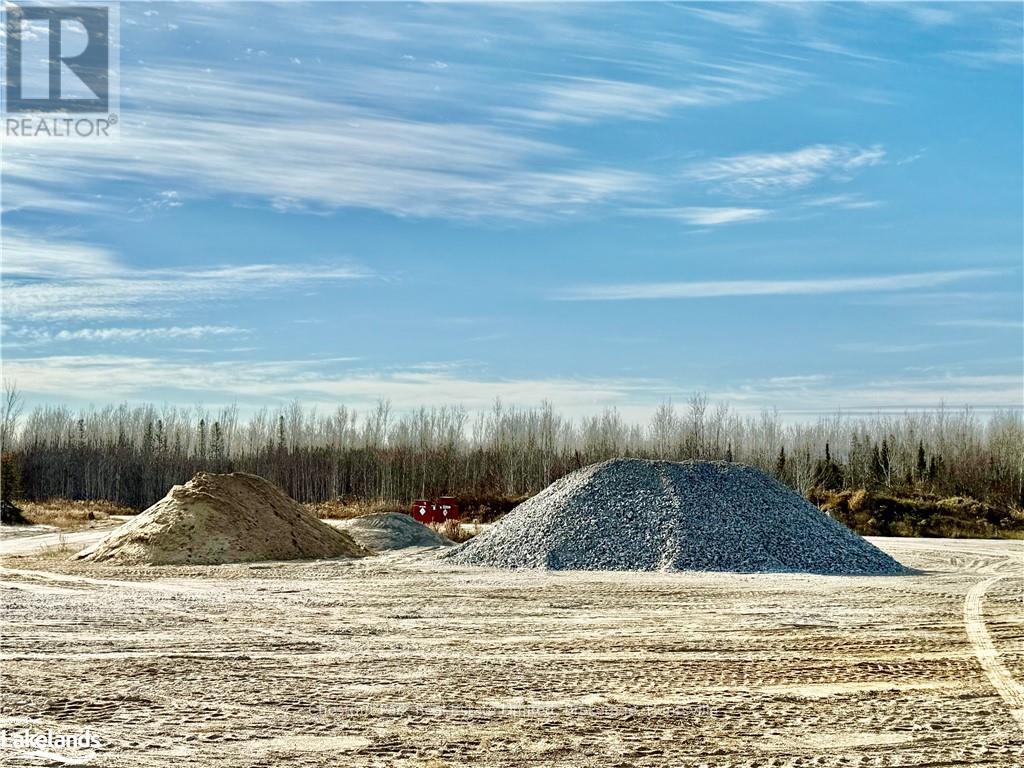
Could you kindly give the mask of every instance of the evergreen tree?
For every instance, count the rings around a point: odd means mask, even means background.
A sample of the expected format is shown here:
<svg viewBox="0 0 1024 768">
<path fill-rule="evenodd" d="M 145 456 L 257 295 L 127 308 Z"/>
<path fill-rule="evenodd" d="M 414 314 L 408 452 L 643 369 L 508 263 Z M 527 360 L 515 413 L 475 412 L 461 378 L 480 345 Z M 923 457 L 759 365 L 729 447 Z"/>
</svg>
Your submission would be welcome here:
<svg viewBox="0 0 1024 768">
<path fill-rule="evenodd" d="M 17 457 L 13 452 L 4 452 L 0 458 L 0 497 L 4 503 L 12 503 L 14 499 L 21 498 L 21 473 Z"/>
<path fill-rule="evenodd" d="M 892 468 L 890 452 L 887 439 L 883 438 L 881 448 L 879 460 L 882 473 L 882 478 L 887 486 L 891 483 L 891 472 Z"/>
<path fill-rule="evenodd" d="M 832 458 L 829 445 L 826 441 L 825 450 L 825 456 L 824 460 L 819 460 L 815 467 L 813 481 L 813 485 L 828 490 L 840 490 L 843 486 L 843 474 L 842 469 Z"/>
<path fill-rule="evenodd" d="M 201 419 L 198 426 L 198 432 L 197 455 L 200 460 L 205 461 L 207 457 L 207 428 L 205 419 Z"/>
<path fill-rule="evenodd" d="M 165 454 L 167 450 L 167 437 L 164 429 L 164 425 L 162 419 L 158 419 L 156 423 L 155 434 L 155 446 L 157 451 L 162 454 Z"/>
<path fill-rule="evenodd" d="M 877 443 L 872 446 L 872 452 L 870 466 L 872 483 L 877 484 L 882 483 L 884 479 L 884 471 L 881 458 L 881 454 Z"/>
<path fill-rule="evenodd" d="M 221 471 L 223 467 L 225 455 L 225 449 L 222 431 L 219 422 L 215 421 L 212 426 L 211 435 L 211 455 L 215 471 Z"/>
<path fill-rule="evenodd" d="M 779 455 L 776 462 L 775 475 L 777 478 L 781 479 L 785 476 L 786 464 L 786 458 L 784 445 L 780 447 Z"/>
</svg>

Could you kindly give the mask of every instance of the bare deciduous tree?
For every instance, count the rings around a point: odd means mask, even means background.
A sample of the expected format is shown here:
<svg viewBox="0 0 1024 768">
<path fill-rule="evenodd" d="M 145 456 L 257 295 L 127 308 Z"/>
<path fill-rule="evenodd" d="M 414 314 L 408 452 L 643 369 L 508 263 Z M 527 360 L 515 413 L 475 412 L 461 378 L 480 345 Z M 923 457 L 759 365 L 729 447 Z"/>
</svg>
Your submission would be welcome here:
<svg viewBox="0 0 1024 768">
<path fill-rule="evenodd" d="M 823 461 L 846 488 L 910 484 L 918 491 L 967 495 L 1005 506 L 1021 504 L 1024 486 L 1024 428 L 1020 411 L 997 412 L 984 419 L 968 408 L 865 417 L 833 415 L 806 422 L 785 423 L 776 411 L 744 416 L 721 403 L 710 409 L 705 395 L 691 397 L 686 414 L 680 417 L 670 401 L 659 406 L 646 427 L 627 423 L 614 407 L 575 423 L 556 412 L 549 402 L 537 408 L 519 408 L 497 402 L 490 410 L 473 415 L 458 407 L 423 408 L 397 416 L 385 400 L 363 416 L 344 405 L 327 414 L 292 403 L 274 412 L 262 409 L 242 422 L 234 405 L 211 413 L 203 408 L 109 406 L 77 412 L 60 405 L 39 406 L 20 419 L 22 399 L 13 385 L 4 387 L 3 442 L 16 456 L 28 497 L 103 498 L 142 508 L 199 470 L 240 470 L 267 476 L 299 500 L 314 501 L 343 497 L 407 501 L 420 496 L 450 493 L 479 497 L 516 497 L 536 492 L 576 467 L 614 457 L 733 459 L 775 473 L 780 454 L 786 457 L 781 479 L 804 492 L 818 480 Z M 928 470 L 920 471 L 922 452 Z"/>
</svg>

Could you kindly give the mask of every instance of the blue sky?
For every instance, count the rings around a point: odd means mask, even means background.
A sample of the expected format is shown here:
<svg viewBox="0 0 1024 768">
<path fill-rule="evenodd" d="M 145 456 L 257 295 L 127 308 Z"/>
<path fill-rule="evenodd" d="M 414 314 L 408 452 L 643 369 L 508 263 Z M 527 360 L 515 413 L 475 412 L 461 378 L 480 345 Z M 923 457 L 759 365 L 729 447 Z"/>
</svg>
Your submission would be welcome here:
<svg viewBox="0 0 1024 768">
<path fill-rule="evenodd" d="M 34 402 L 237 403 L 245 409 L 288 401 L 364 407 L 385 396 L 400 410 L 425 405 L 551 402 L 571 415 L 612 406 L 640 419 L 661 401 L 701 390 L 749 411 L 771 406 L 791 414 L 936 406 L 1020 407 L 1022 396 L 1022 7 L 1019 3 L 757 4 L 202 4 L 123 3 L 121 7 L 120 142 L 9 142 L 3 154 L 3 372 Z"/>
</svg>

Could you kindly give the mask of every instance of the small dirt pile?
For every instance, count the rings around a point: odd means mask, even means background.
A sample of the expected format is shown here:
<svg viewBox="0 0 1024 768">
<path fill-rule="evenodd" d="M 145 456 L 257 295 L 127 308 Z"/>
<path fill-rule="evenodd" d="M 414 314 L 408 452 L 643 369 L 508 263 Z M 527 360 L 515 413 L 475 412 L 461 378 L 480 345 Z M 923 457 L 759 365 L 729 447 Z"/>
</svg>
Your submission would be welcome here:
<svg viewBox="0 0 1024 768">
<path fill-rule="evenodd" d="M 900 574 L 908 572 L 899 563 L 771 477 L 754 468 L 723 462 L 676 462 L 618 459 L 593 465 L 566 476 L 515 509 L 491 529 L 443 555 L 452 563 L 514 569 L 669 571 L 801 572 L 825 574 Z"/>
<path fill-rule="evenodd" d="M 397 513 L 383 513 L 362 516 L 341 522 L 338 526 L 351 535 L 354 540 L 362 546 L 375 551 L 382 551 L 418 547 L 427 547 L 450 546 L 454 544 L 451 540 L 408 515 Z"/>
<path fill-rule="evenodd" d="M 86 561 L 125 564 L 217 564 L 242 562 L 364 556 L 369 554 L 348 535 L 320 521 L 274 485 L 261 477 L 242 473 L 224 474 L 199 473 L 185 485 L 174 486 L 164 498 L 96 544 L 80 552 L 77 557 Z"/>
</svg>

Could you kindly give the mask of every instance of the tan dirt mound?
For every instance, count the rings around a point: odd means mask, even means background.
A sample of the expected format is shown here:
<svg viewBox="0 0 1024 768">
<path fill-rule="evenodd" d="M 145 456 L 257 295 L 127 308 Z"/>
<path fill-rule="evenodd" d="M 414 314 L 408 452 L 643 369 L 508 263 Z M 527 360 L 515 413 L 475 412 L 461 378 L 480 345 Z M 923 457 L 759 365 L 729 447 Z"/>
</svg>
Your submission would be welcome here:
<svg viewBox="0 0 1024 768">
<path fill-rule="evenodd" d="M 365 556 L 370 554 L 347 534 L 323 523 L 270 482 L 258 476 L 242 473 L 222 474 L 200 473 L 184 485 L 174 486 L 164 498 L 99 542 L 78 553 L 77 558 L 93 562 L 105 562 L 129 565 L 202 564 Z"/>
</svg>

